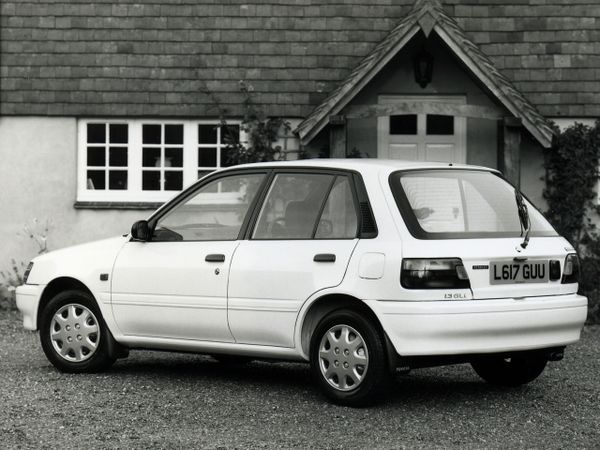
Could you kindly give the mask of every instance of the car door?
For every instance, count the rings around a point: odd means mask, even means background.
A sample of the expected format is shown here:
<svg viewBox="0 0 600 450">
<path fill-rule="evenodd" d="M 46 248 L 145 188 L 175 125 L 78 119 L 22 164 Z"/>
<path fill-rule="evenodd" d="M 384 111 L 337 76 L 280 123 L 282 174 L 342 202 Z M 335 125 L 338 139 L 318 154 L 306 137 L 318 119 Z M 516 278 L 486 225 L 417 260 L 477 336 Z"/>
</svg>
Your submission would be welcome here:
<svg viewBox="0 0 600 450">
<path fill-rule="evenodd" d="M 129 241 L 117 257 L 113 270 L 111 303 L 115 321 L 125 335 L 229 342 L 233 341 L 227 322 L 227 283 L 231 261 L 250 210 L 265 177 L 265 173 L 238 172 L 237 174 L 225 174 L 206 183 L 149 222 L 154 231 L 149 242 Z"/>
<path fill-rule="evenodd" d="M 336 286 L 342 282 L 351 254 L 357 242 L 358 226 L 357 203 L 351 176 L 343 173 L 311 172 L 280 172 L 275 174 L 260 209 L 257 213 L 256 224 L 248 239 L 241 242 L 237 249 L 231 266 L 229 290 L 228 315 L 230 328 L 237 342 L 242 343 L 292 347 L 296 318 L 303 303 L 314 293 L 324 288 Z"/>
</svg>

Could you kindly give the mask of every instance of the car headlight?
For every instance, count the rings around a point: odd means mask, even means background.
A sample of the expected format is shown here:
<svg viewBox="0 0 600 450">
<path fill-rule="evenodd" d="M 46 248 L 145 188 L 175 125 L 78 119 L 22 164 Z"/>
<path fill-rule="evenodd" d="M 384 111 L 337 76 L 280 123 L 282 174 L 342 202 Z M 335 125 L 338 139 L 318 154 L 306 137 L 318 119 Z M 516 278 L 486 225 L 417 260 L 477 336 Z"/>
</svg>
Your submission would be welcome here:
<svg viewBox="0 0 600 450">
<path fill-rule="evenodd" d="M 24 273 L 23 279 L 23 283 L 26 284 L 34 263 L 31 260 L 28 265 Z"/>
</svg>

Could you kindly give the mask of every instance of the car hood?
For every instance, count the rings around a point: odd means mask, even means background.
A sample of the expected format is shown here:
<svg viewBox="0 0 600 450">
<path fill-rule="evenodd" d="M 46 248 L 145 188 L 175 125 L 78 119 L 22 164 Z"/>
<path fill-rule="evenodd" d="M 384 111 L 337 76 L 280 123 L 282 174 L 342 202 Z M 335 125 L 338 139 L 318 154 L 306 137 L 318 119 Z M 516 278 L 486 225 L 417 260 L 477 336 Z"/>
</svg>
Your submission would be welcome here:
<svg viewBox="0 0 600 450">
<path fill-rule="evenodd" d="M 74 246 L 50 252 L 39 256 L 33 259 L 34 264 L 28 279 L 28 284 L 46 284 L 57 277 L 72 277 L 85 282 L 99 279 L 95 275 L 101 273 L 110 273 L 115 259 L 123 245 L 130 239 L 127 235 L 111 238 Z"/>
</svg>

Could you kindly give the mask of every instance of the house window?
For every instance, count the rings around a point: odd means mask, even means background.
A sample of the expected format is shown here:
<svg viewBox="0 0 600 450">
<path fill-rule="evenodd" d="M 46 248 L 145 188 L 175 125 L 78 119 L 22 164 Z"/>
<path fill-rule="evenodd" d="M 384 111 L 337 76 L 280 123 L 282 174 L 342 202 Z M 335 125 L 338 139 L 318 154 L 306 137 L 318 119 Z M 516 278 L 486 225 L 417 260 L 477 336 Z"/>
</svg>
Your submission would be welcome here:
<svg viewBox="0 0 600 450">
<path fill-rule="evenodd" d="M 227 153 L 227 146 L 239 144 L 240 140 L 240 125 L 227 125 L 223 126 L 203 123 L 198 125 L 198 139 L 197 143 L 198 165 L 198 179 L 219 168 L 230 166 Z"/>
<path fill-rule="evenodd" d="M 240 143 L 240 125 L 235 123 L 223 126 L 217 121 L 98 120 L 80 120 L 78 130 L 78 201 L 107 202 L 163 202 L 211 171 L 228 166 L 226 145 Z"/>
<path fill-rule="evenodd" d="M 126 190 L 128 186 L 128 176 L 127 172 L 128 158 L 128 124 L 88 123 L 86 129 L 86 188 L 90 190 Z"/>
</svg>

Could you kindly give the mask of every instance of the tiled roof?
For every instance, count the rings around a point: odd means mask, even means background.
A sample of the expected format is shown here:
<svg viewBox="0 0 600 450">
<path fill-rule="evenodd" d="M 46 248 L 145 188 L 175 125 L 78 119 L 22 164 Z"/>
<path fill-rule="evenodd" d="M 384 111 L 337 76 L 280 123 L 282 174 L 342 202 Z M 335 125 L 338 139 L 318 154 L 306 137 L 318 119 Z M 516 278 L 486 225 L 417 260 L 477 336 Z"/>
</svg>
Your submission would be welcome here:
<svg viewBox="0 0 600 450">
<path fill-rule="evenodd" d="M 453 19 L 444 11 L 438 0 L 416 0 L 412 9 L 404 19 L 376 46 L 320 105 L 297 127 L 296 131 L 302 140 L 308 142 L 327 124 L 329 115 L 336 114 L 361 90 L 420 28 L 428 35 L 433 28 L 456 53 L 466 66 L 474 72 L 513 115 L 521 119 L 524 125 L 544 146 L 549 147 L 551 143 L 552 131 L 546 120 L 512 84 L 509 80 L 498 71 L 488 57 L 480 51 Z"/>
<path fill-rule="evenodd" d="M 402 21 L 411 9 L 412 0 L 272 0 L 219 2 L 215 0 L 125 0 L 115 1 L 67 0 L 2 0 L 0 7 L 0 114 L 192 116 L 217 115 L 213 97 L 232 114 L 239 114 L 243 97 L 239 90 L 239 80 L 247 80 L 255 89 L 254 101 L 264 104 L 270 114 L 305 117 Z M 600 3 L 594 0 L 444 0 L 444 7 L 468 36 L 545 116 L 600 116 Z"/>
</svg>

